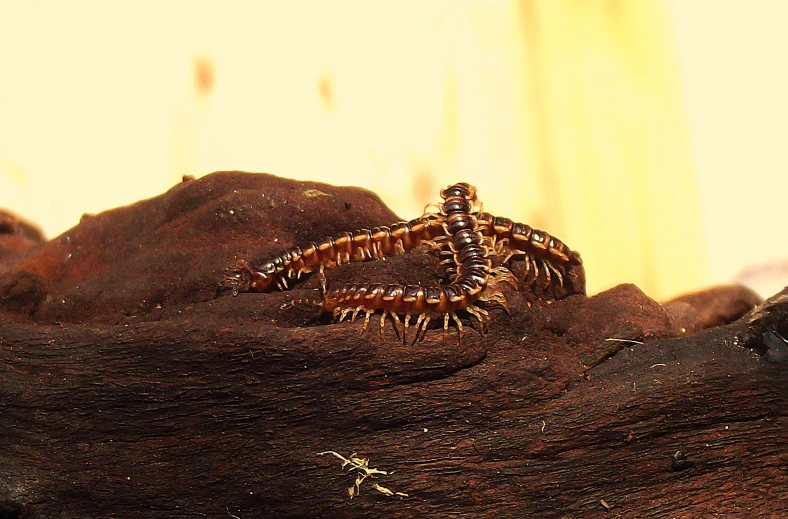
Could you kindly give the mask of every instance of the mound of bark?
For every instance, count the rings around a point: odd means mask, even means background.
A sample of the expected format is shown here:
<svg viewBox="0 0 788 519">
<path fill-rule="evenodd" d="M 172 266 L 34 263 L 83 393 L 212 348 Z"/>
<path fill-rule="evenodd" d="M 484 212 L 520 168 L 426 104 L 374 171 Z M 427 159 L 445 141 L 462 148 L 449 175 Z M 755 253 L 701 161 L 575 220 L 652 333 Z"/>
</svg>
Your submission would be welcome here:
<svg viewBox="0 0 788 519">
<path fill-rule="evenodd" d="M 288 248 L 349 230 L 389 224 L 399 220 L 375 195 L 363 190 L 287 180 L 268 175 L 224 172 L 182 183 L 161 196 L 93 216 L 53 240 L 43 241 L 34 228 L 6 214 L 0 227 L 0 519 L 44 517 L 542 517 L 778 517 L 788 513 L 788 291 L 760 303 L 751 291 L 738 287 L 717 287 L 661 305 L 630 284 L 590 297 L 576 294 L 548 304 L 508 290 L 509 314 L 496 307 L 486 336 L 467 325 L 461 343 L 454 328 L 445 338 L 438 323 L 419 344 L 404 343 L 389 322 L 381 336 L 377 317 L 365 332 L 361 322 L 334 323 L 315 306 L 293 302 L 317 297 L 315 275 L 296 282 L 288 292 L 234 294 L 226 279 L 238 261 L 259 262 Z M 327 271 L 330 284 L 360 281 L 437 283 L 441 273 L 434 256 L 417 252 L 382 261 L 344 265 Z"/>
</svg>

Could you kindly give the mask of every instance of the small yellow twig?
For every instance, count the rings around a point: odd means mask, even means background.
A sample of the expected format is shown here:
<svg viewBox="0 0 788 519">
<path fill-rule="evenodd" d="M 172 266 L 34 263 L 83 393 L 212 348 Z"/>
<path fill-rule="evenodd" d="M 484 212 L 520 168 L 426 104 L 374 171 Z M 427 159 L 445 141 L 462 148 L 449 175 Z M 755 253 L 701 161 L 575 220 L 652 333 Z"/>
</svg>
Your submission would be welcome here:
<svg viewBox="0 0 788 519">
<path fill-rule="evenodd" d="M 379 470 L 375 468 L 369 468 L 369 459 L 357 457 L 355 452 L 347 458 L 334 451 L 319 452 L 318 455 L 323 455 L 330 454 L 342 461 L 342 469 L 350 465 L 349 470 L 357 470 L 357 476 L 354 485 L 348 488 L 348 493 L 351 499 L 360 495 L 360 486 L 366 478 L 376 475 L 389 475 L 386 471 Z M 393 491 L 376 483 L 372 483 L 372 487 L 385 495 L 394 496 L 409 497 L 408 494 Z"/>
<path fill-rule="evenodd" d="M 605 341 L 614 342 L 624 342 L 634 344 L 642 345 L 644 343 L 641 341 L 631 339 L 615 338 L 606 338 Z"/>
</svg>

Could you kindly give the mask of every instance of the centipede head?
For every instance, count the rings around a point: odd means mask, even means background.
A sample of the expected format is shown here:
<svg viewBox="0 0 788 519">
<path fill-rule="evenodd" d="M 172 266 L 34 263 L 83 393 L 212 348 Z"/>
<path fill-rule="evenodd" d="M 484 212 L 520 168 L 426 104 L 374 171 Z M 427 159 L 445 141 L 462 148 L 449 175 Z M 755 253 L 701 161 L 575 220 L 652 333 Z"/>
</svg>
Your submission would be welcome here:
<svg viewBox="0 0 788 519">
<path fill-rule="evenodd" d="M 461 183 L 456 183 L 449 186 L 447 188 L 441 189 L 440 193 L 441 197 L 445 200 L 450 197 L 459 197 L 464 198 L 472 202 L 477 202 L 476 187 L 464 182 L 463 182 Z"/>
<path fill-rule="evenodd" d="M 220 288 L 231 288 L 234 294 L 241 292 L 263 292 L 270 288 L 276 279 L 275 275 L 269 273 L 262 267 L 253 268 L 245 260 L 240 260 L 230 269 L 226 272 L 224 280 L 220 284 Z"/>
<path fill-rule="evenodd" d="M 251 270 L 247 262 L 243 260 L 240 260 L 231 268 L 225 272 L 225 277 L 219 285 L 219 289 L 231 289 L 234 296 L 241 292 L 249 291 L 251 284 Z"/>
<path fill-rule="evenodd" d="M 477 196 L 477 188 L 469 183 L 461 182 L 449 186 L 441 190 L 440 194 L 445 202 L 452 198 L 456 206 L 458 199 L 462 199 L 467 204 L 466 208 L 461 209 L 464 212 L 471 212 L 475 213 L 483 210 L 483 206 Z M 452 212 L 446 207 L 445 203 L 441 205 L 443 212 Z"/>
</svg>

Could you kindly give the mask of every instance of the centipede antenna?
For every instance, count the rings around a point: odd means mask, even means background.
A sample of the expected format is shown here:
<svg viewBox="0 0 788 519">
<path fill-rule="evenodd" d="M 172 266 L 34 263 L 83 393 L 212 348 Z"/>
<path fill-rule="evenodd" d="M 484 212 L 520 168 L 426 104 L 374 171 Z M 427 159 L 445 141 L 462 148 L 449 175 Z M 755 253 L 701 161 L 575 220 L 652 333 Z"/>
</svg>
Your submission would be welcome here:
<svg viewBox="0 0 788 519">
<path fill-rule="evenodd" d="M 294 307 L 297 305 L 307 305 L 323 307 L 323 303 L 322 300 L 307 299 L 301 298 L 302 299 L 297 299 L 289 301 L 280 305 L 280 309 L 286 309 Z"/>
<path fill-rule="evenodd" d="M 439 204 L 434 203 L 430 203 L 426 205 L 425 205 L 422 216 L 440 215 L 441 213 L 441 209 L 439 205 Z M 430 209 L 434 209 L 431 212 Z"/>
</svg>

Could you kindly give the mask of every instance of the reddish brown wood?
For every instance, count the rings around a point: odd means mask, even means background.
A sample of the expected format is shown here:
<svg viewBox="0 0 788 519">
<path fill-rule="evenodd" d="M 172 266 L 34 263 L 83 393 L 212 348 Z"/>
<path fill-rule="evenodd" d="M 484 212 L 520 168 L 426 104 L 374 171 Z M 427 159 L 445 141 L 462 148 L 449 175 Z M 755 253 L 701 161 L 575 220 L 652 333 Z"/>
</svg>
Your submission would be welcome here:
<svg viewBox="0 0 788 519">
<path fill-rule="evenodd" d="M 20 255 L 36 244 L 42 242 L 43 238 L 41 231 L 35 226 L 18 218 L 17 216 L 7 211 L 0 209 L 0 268 L 5 261 L 11 261 L 11 259 Z"/>
<path fill-rule="evenodd" d="M 159 197 L 88 218 L 62 236 L 23 251 L 0 265 L 0 519 L 72 517 L 520 517 L 778 517 L 788 513 L 788 363 L 788 293 L 767 301 L 758 311 L 736 321 L 754 302 L 742 303 L 729 325 L 708 328 L 707 310 L 723 298 L 745 300 L 749 295 L 731 288 L 665 308 L 628 284 L 592 297 L 574 296 L 556 302 L 527 305 L 523 295 L 507 291 L 511 315 L 493 308 L 489 334 L 466 331 L 462 346 L 431 327 L 423 343 L 404 347 L 391 329 L 360 335 L 361 322 L 334 324 L 312 306 L 285 307 L 290 301 L 316 293 L 317 280 L 309 277 L 291 291 L 233 296 L 222 284 L 227 271 L 241 258 L 261 261 L 293 245 L 356 229 L 400 220 L 369 192 L 239 173 L 220 173 L 179 185 Z M 343 265 L 328 271 L 330 282 L 434 283 L 440 267 L 431 255 L 412 253 L 381 261 Z M 361 495 L 350 501 L 347 491 L 355 479 L 326 450 L 370 459 L 368 466 L 391 472 L 362 482 Z M 388 497 L 370 487 L 373 481 L 410 497 Z"/>
</svg>

